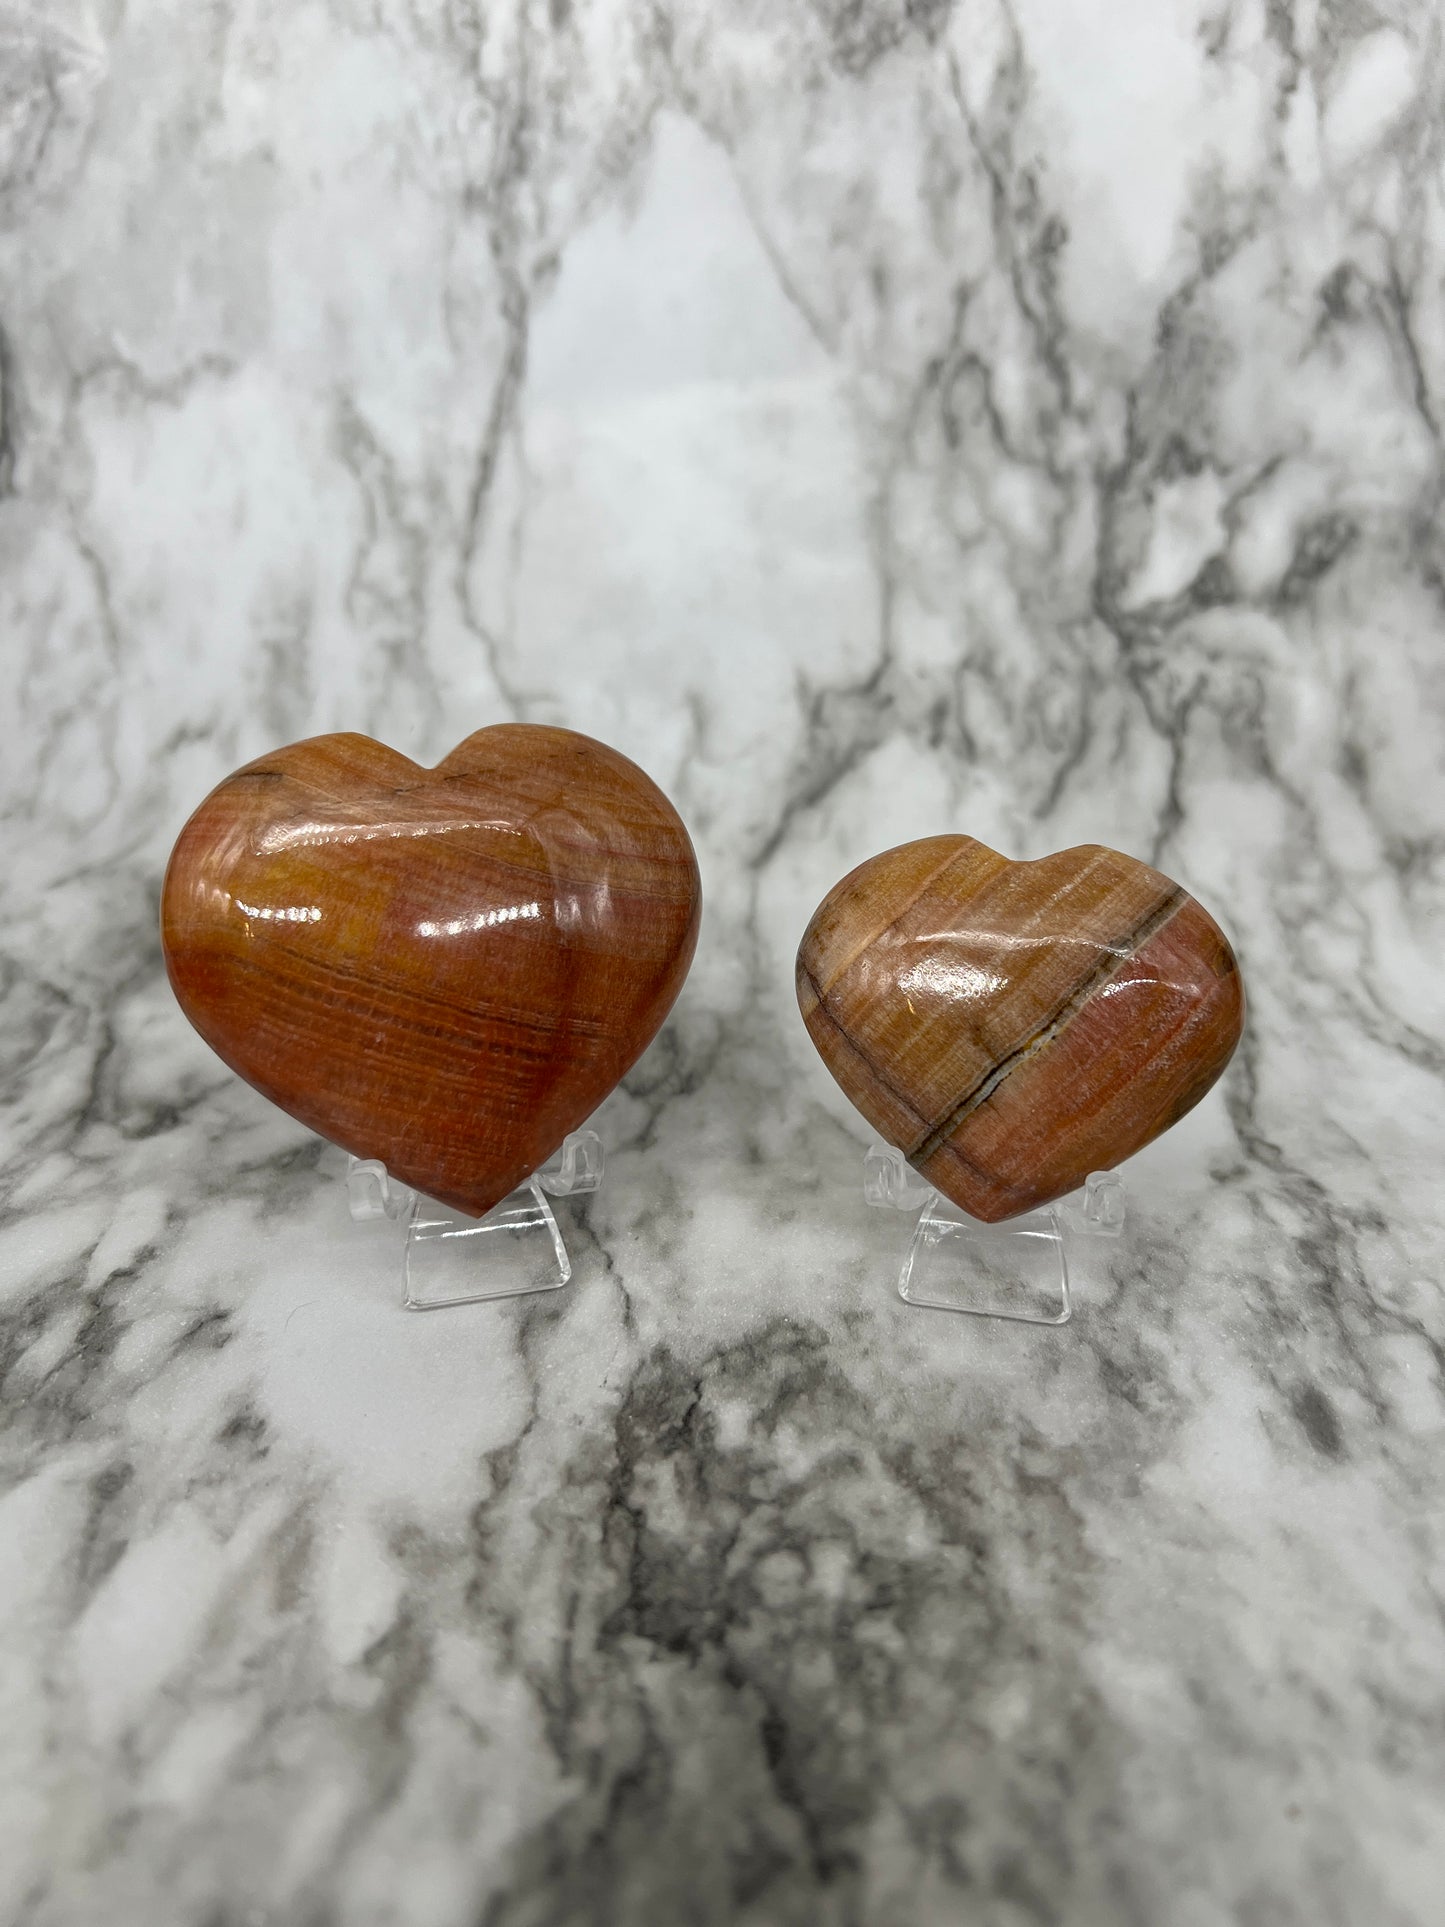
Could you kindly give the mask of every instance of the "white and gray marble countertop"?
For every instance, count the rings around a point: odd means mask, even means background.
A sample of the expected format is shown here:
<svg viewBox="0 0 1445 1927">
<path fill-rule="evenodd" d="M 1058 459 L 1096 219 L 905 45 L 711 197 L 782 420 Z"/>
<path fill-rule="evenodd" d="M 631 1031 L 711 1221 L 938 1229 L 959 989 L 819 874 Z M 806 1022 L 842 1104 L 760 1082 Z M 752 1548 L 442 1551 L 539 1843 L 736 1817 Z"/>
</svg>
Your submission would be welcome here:
<svg viewBox="0 0 1445 1927">
<path fill-rule="evenodd" d="M 1445 1579 L 1442 1219 L 1445 1215 L 1445 57 L 1438 8 L 1410 0 L 132 0 L 0 4 L 0 890 L 0 1920 L 36 1927 L 946 1923 L 1428 1927 L 1445 1919 Z M 674 796 L 698 842 L 708 906 L 699 963 L 660 1041 L 602 1113 L 608 1185 L 565 1217 L 579 1272 L 557 1297 L 417 1318 L 398 1308 L 396 1238 L 348 1223 L 331 1153 L 222 1069 L 179 1016 L 158 957 L 157 883 L 183 817 L 237 763 L 306 733 L 359 728 L 425 761 L 502 717 L 570 723 L 625 749 Z M 791 955 L 810 907 L 863 855 L 938 830 L 965 830 L 1018 857 L 1096 840 L 1145 856 L 1197 892 L 1233 933 L 1253 998 L 1247 1043 L 1211 1099 L 1129 1170 L 1134 1220 L 1061 1333 L 925 1315 L 892 1295 L 904 1220 L 861 1203 L 860 1126 L 815 1059 L 792 1002 Z"/>
</svg>

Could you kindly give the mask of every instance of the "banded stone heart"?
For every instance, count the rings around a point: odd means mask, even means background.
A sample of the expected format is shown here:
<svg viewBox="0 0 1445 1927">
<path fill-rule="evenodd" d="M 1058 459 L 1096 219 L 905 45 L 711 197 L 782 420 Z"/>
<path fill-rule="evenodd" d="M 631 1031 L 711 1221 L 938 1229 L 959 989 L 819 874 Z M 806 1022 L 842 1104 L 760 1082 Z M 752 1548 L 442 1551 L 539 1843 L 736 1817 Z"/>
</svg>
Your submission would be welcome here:
<svg viewBox="0 0 1445 1927">
<path fill-rule="evenodd" d="M 652 1040 L 683 983 L 696 943 L 701 898 L 695 854 L 680 818 L 657 786 L 627 758 L 581 734 L 540 726 L 502 725 L 477 731 L 431 770 L 360 734 L 325 735 L 270 753 L 224 780 L 184 826 L 169 863 L 162 896 L 162 942 L 171 983 L 190 1022 L 232 1069 L 308 1127 L 451 1207 L 479 1217 L 533 1172 L 598 1105 Z"/>
<path fill-rule="evenodd" d="M 909 843 L 863 863 L 829 892 L 804 933 L 796 965 L 799 1003 L 811 1037 L 836 1081 L 865 1117 L 936 1189 L 974 1216 L 992 1223 L 1049 1203 L 1142 1148 L 1192 1108 L 1218 1078 L 1240 1038 L 1244 1009 L 1242 982 L 1231 947 L 1216 923 L 1190 894 L 1149 866 L 1110 849 L 1086 845 L 1031 862 L 1011 862 L 969 837 L 952 835 Z"/>
</svg>

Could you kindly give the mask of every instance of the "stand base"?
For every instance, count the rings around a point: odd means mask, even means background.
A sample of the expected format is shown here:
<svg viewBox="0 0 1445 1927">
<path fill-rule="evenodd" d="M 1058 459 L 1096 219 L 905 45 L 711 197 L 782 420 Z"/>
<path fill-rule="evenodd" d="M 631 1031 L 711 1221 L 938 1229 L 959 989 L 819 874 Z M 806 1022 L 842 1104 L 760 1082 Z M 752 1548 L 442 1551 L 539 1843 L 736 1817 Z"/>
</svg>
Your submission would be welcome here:
<svg viewBox="0 0 1445 1927">
<path fill-rule="evenodd" d="M 385 1219 L 408 1222 L 403 1271 L 403 1304 L 410 1310 L 429 1310 L 558 1290 L 570 1282 L 573 1266 L 547 1196 L 578 1196 L 597 1190 L 603 1177 L 602 1143 L 593 1130 L 572 1133 L 548 1163 L 480 1219 L 468 1217 L 395 1181 L 379 1161 L 351 1158 L 347 1178 L 350 1213 L 357 1222 Z"/>
<path fill-rule="evenodd" d="M 410 1226 L 404 1262 L 404 1305 L 411 1310 L 433 1309 L 560 1289 L 571 1279 L 572 1266 L 554 1214 L 535 1178 L 513 1192 L 482 1219 L 469 1218 L 431 1200 L 418 1197 Z"/>
<path fill-rule="evenodd" d="M 910 1305 L 1034 1324 L 1063 1325 L 1072 1317 L 1067 1250 L 1057 1212 L 1051 1210 L 1036 1212 L 1002 1225 L 988 1225 L 972 1219 L 947 1200 L 937 1196 L 920 1214 L 898 1281 L 898 1294 Z"/>
<path fill-rule="evenodd" d="M 1122 1180 L 1113 1172 L 1092 1173 L 1077 1201 L 1036 1211 L 996 1226 L 977 1221 L 941 1195 L 908 1166 L 898 1149 L 877 1141 L 864 1157 L 864 1196 L 869 1205 L 919 1214 L 898 1279 L 897 1290 L 905 1302 L 922 1308 L 1059 1327 L 1071 1319 L 1069 1238 L 1118 1238 L 1125 1222 L 1126 1198 Z"/>
</svg>

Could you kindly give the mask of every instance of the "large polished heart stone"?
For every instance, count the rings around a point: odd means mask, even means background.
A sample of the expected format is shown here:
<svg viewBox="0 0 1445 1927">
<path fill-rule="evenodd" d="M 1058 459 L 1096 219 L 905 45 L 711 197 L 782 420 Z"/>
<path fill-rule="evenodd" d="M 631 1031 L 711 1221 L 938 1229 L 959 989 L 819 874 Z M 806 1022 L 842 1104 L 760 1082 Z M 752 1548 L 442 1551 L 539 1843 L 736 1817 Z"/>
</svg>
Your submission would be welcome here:
<svg viewBox="0 0 1445 1927">
<path fill-rule="evenodd" d="M 1192 896 L 1151 867 L 1111 849 L 1086 845 L 1031 862 L 1011 862 L 969 837 L 953 835 L 913 842 L 864 862 L 830 892 L 807 927 L 797 959 L 797 993 L 808 1031 L 837 1082 L 865 1117 L 937 1190 L 979 1219 L 996 1222 L 1059 1198 L 1143 1147 L 1192 1108 L 1219 1076 L 1240 1038 L 1245 998 L 1235 957 L 1221 929 Z"/>
<path fill-rule="evenodd" d="M 695 947 L 701 906 L 697 862 L 682 820 L 656 785 L 625 757 L 584 735 L 536 725 L 501 725 L 476 732 L 431 770 L 360 734 L 322 736 L 270 753 L 226 779 L 186 823 L 169 862 L 162 898 L 162 940 L 171 983 L 189 1020 L 230 1068 L 310 1128 L 453 1208 L 480 1216 L 535 1170 L 601 1102 L 652 1039 L 680 989 Z"/>
</svg>

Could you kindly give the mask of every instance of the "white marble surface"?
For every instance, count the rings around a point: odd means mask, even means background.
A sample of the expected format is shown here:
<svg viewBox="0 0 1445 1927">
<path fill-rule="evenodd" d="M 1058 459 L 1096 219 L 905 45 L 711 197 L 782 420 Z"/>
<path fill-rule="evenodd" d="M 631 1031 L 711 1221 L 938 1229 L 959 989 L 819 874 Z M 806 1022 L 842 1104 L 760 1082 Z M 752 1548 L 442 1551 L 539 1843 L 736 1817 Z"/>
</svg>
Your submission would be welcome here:
<svg viewBox="0 0 1445 1927">
<path fill-rule="evenodd" d="M 1445 76 L 1437 8 L 1407 0 L 631 0 L 0 4 L 0 762 L 5 834 L 0 937 L 0 1915 L 8 1924 L 945 1923 L 1427 1927 L 1445 1908 L 1442 866 L 1445 861 Z M 430 760 L 474 726 L 509 716 L 576 724 L 630 752 L 672 793 L 696 835 L 709 907 L 699 964 L 659 1045 L 603 1113 L 608 1187 L 570 1218 L 579 1276 L 557 1300 L 417 1318 L 397 1309 L 395 1240 L 348 1224 L 328 1152 L 222 1070 L 181 1020 L 160 970 L 154 907 L 168 843 L 213 780 L 274 743 L 344 726 Z M 911 1313 L 890 1294 L 903 1221 L 861 1205 L 858 1123 L 815 1062 L 791 1001 L 790 956 L 811 905 L 861 855 L 946 828 L 1024 856 L 1093 839 L 1148 857 L 1199 893 L 1234 933 L 1254 999 L 1248 1041 L 1220 1090 L 1130 1171 L 1135 1225 L 1060 1334 Z"/>
</svg>

